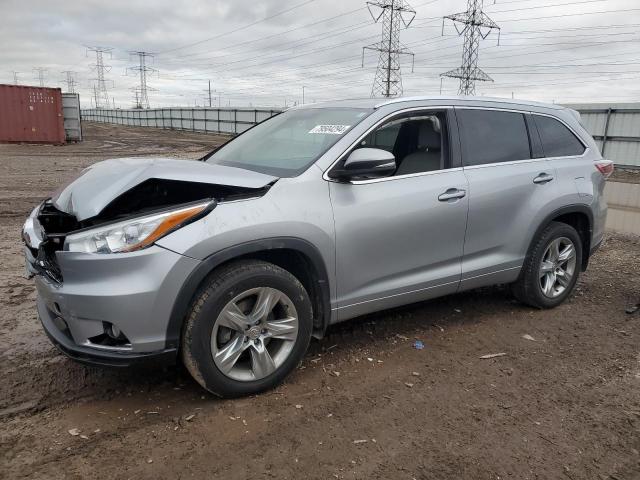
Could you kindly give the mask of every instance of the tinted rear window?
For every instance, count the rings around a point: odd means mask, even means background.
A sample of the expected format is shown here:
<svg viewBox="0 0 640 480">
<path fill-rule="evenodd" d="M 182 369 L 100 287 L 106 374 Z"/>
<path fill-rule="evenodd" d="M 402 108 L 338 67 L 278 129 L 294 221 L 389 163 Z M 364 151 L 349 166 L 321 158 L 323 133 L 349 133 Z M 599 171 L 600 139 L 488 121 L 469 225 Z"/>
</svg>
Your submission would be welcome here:
<svg viewBox="0 0 640 480">
<path fill-rule="evenodd" d="M 535 120 L 540 136 L 545 157 L 577 156 L 582 155 L 585 149 L 584 146 L 568 128 L 559 121 L 550 117 L 538 115 L 534 115 Z"/>
<path fill-rule="evenodd" d="M 520 113 L 489 110 L 471 109 L 455 110 L 459 124 L 465 165 L 474 165 L 530 159 L 531 155 L 528 135 L 524 115 Z"/>
</svg>

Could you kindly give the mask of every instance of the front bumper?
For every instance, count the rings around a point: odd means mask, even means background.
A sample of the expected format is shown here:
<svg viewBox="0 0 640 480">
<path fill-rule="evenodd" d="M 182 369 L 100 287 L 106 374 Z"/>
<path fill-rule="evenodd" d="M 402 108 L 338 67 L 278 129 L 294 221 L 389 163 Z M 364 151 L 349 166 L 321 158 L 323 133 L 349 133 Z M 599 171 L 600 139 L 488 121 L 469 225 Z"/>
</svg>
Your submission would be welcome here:
<svg viewBox="0 0 640 480">
<path fill-rule="evenodd" d="M 25 247 L 27 273 L 35 274 L 35 283 L 38 294 L 37 305 L 39 317 L 46 333 L 55 345 L 64 353 L 74 359 L 86 363 L 113 366 L 126 366 L 136 363 L 151 361 L 170 364 L 176 360 L 176 347 L 167 347 L 167 332 L 171 311 L 180 288 L 190 274 L 200 262 L 158 246 L 153 246 L 143 250 L 120 254 L 92 254 L 57 251 L 56 256 L 64 281 L 58 283 L 35 269 L 33 254 Z M 126 337 L 127 341 L 117 345 L 106 345 L 97 340 L 104 336 L 108 325 L 116 326 Z"/>
<path fill-rule="evenodd" d="M 68 328 L 64 328 L 65 324 L 63 318 L 55 317 L 39 297 L 37 303 L 38 314 L 44 330 L 51 341 L 63 354 L 74 360 L 85 364 L 112 367 L 128 367 L 134 365 L 171 365 L 176 363 L 176 348 L 146 353 L 138 353 L 102 350 L 76 344 L 70 334 Z"/>
</svg>

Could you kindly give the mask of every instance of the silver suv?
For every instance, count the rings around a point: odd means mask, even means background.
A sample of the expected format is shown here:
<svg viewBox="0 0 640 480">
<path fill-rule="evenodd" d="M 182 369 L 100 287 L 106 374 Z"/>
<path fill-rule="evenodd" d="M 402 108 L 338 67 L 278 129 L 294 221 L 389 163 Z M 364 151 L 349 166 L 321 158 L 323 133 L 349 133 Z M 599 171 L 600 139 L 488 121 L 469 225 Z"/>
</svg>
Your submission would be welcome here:
<svg viewBox="0 0 640 480">
<path fill-rule="evenodd" d="M 614 165 L 602 158 L 592 137 L 585 131 L 576 112 L 559 106 L 497 99 L 428 97 L 334 102 L 293 108 L 250 129 L 198 161 L 157 158 L 108 160 L 89 167 L 32 212 L 24 227 L 26 267 L 36 280 L 39 317 L 52 342 L 73 359 L 95 364 L 123 366 L 146 360 L 181 361 L 205 389 L 224 397 L 256 393 L 279 383 L 300 362 L 312 337 L 321 338 L 329 325 L 364 314 L 492 284 L 510 284 L 517 299 L 536 308 L 551 308 L 563 302 L 571 293 L 592 252 L 602 243 L 606 209 L 602 188 Z"/>
</svg>

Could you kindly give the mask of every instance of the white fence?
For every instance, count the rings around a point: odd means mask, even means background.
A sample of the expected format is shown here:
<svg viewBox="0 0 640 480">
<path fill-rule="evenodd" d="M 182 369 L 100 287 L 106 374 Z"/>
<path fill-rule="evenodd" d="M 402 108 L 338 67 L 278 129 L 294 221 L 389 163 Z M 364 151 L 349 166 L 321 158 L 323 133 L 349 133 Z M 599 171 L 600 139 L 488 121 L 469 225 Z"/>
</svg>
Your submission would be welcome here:
<svg viewBox="0 0 640 480">
<path fill-rule="evenodd" d="M 277 109 L 221 108 L 210 108 L 206 107 L 186 108 L 180 108 L 134 109 L 130 110 L 116 109 L 82 109 L 82 119 L 87 121 L 110 123 L 123 125 L 206 132 L 237 134 L 246 130 L 255 124 L 281 112 Z"/>
<path fill-rule="evenodd" d="M 142 110 L 138 109 L 127 110 L 119 109 L 82 109 L 82 120 L 111 123 L 125 125 L 207 132 L 236 134 L 241 133 L 253 125 L 281 112 L 279 109 L 219 108 L 162 108 Z M 640 104 L 582 104 L 566 105 L 579 111 L 586 128 L 594 137 L 604 157 L 612 160 L 619 166 L 634 168 L 640 168 Z"/>
<path fill-rule="evenodd" d="M 609 207 L 606 226 L 608 230 L 635 234 L 640 235 L 640 184 L 627 183 L 608 181 L 605 188 L 605 197 Z"/>
<path fill-rule="evenodd" d="M 580 112 L 583 124 L 596 141 L 604 158 L 612 160 L 616 165 L 632 168 L 640 168 L 640 103 L 622 103 L 620 104 L 584 104 L 566 105 Z"/>
</svg>

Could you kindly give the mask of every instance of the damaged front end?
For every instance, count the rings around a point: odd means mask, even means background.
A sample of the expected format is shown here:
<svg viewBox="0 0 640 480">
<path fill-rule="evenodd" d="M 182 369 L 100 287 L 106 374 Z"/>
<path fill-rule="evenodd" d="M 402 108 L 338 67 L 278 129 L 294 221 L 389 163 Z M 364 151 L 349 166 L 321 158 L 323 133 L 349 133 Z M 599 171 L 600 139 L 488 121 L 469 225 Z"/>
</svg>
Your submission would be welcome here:
<svg viewBox="0 0 640 480">
<path fill-rule="evenodd" d="M 93 253 L 118 253 L 134 251 L 151 245 L 160 238 L 208 214 L 219 203 L 259 197 L 265 194 L 278 178 L 233 168 L 172 159 L 119 159 L 102 162 L 85 170 L 75 179 L 35 209 L 25 223 L 23 235 L 27 248 L 27 271 L 29 275 L 41 274 L 57 283 L 63 282 L 63 273 L 58 264 L 56 252 L 63 251 Z"/>
<path fill-rule="evenodd" d="M 262 197 L 278 178 L 232 168 L 181 160 L 159 159 L 122 159 L 101 162 L 91 167 L 33 210 L 23 228 L 24 250 L 27 275 L 35 278 L 38 314 L 45 331 L 54 344 L 67 355 L 77 360 L 94 364 L 121 366 L 153 358 L 174 361 L 177 347 L 166 339 L 169 319 L 179 288 L 201 261 L 159 246 L 157 240 L 208 215 L 219 205 L 227 202 Z"/>
</svg>

